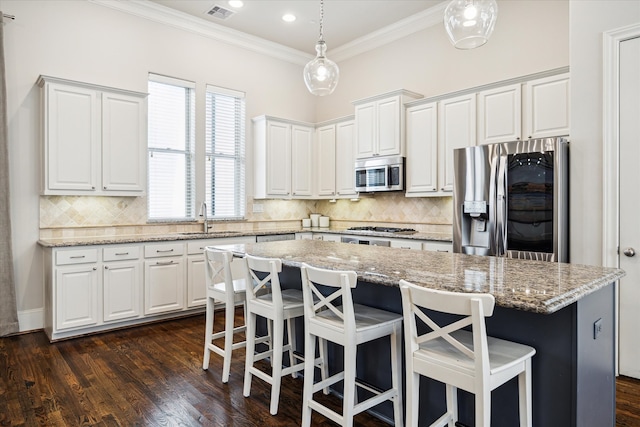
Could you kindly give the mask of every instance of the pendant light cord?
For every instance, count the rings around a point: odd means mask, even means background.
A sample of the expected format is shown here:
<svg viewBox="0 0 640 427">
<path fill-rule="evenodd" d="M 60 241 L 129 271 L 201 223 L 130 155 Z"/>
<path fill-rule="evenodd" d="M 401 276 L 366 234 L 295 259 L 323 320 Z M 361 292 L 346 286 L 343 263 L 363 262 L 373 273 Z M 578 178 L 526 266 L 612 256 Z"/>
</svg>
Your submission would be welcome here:
<svg viewBox="0 0 640 427">
<path fill-rule="evenodd" d="M 322 0 L 320 0 L 320 29 L 319 40 L 323 41 L 323 19 L 324 13 L 323 9 L 324 1 Z"/>
</svg>

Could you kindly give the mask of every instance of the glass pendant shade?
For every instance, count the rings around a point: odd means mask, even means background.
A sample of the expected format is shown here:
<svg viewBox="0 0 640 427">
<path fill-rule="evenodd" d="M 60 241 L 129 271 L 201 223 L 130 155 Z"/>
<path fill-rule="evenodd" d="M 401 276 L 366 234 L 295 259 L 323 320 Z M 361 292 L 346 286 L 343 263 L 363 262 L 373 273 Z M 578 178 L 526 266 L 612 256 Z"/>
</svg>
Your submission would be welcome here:
<svg viewBox="0 0 640 427">
<path fill-rule="evenodd" d="M 452 43 L 456 48 L 463 49 L 472 49 L 483 45 L 486 43 L 494 29 L 495 23 L 497 19 L 498 7 L 495 0 L 453 0 L 447 7 L 444 13 L 444 24 L 448 35 Z"/>
<path fill-rule="evenodd" d="M 326 45 L 323 40 L 319 40 L 316 45 L 316 50 L 317 54 L 316 58 L 306 64 L 303 74 L 305 83 L 309 91 L 316 96 L 323 96 L 331 94 L 335 89 L 338 83 L 339 75 L 339 68 L 334 62 L 326 58 L 325 53 L 326 49 Z"/>
</svg>

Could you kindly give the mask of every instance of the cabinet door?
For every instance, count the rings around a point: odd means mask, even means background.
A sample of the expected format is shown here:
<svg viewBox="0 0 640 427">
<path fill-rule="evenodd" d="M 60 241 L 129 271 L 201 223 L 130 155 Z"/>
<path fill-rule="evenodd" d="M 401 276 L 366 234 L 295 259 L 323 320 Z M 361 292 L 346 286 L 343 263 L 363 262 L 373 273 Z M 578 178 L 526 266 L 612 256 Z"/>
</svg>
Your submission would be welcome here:
<svg viewBox="0 0 640 427">
<path fill-rule="evenodd" d="M 375 102 L 355 106 L 356 145 L 356 158 L 365 158 L 372 157 L 377 154 L 376 148 L 377 144 L 376 115 L 376 111 Z"/>
<path fill-rule="evenodd" d="M 477 121 L 478 127 L 478 145 L 483 144 L 506 142 L 518 140 L 521 138 L 521 124 L 522 120 L 521 107 L 521 84 L 516 84 L 509 86 L 483 91 L 478 94 L 478 117 Z"/>
<path fill-rule="evenodd" d="M 187 308 L 202 306 L 206 304 L 206 291 L 205 268 L 205 263 L 204 256 L 198 255 L 188 256 L 187 265 Z"/>
<path fill-rule="evenodd" d="M 317 192 L 319 196 L 335 196 L 336 190 L 336 125 L 330 125 L 317 129 L 317 153 L 315 165 L 316 166 L 317 188 Z"/>
<path fill-rule="evenodd" d="M 525 84 L 525 118 L 524 122 L 525 128 L 524 136 L 528 138 L 539 138 L 570 135 L 570 87 L 569 74 L 563 74 L 531 81 Z"/>
<path fill-rule="evenodd" d="M 267 182 L 267 194 L 273 196 L 289 196 L 291 191 L 291 125 L 271 121 L 267 123 L 266 150 L 267 174 L 266 178 Z"/>
<path fill-rule="evenodd" d="M 431 193 L 437 191 L 437 103 L 431 103 L 408 108 L 406 112 L 406 136 L 407 140 L 406 175 L 406 190 L 407 196 L 418 195 L 424 193 Z"/>
<path fill-rule="evenodd" d="M 405 239 L 399 239 L 395 240 L 390 240 L 390 247 L 395 248 L 411 250 L 421 250 L 423 249 L 422 245 L 422 241 L 417 240 Z"/>
<path fill-rule="evenodd" d="M 313 193 L 313 128 L 296 125 L 291 125 L 291 192 L 293 197 L 311 197 Z"/>
<path fill-rule="evenodd" d="M 141 263 L 137 261 L 126 261 L 109 263 L 104 265 L 103 276 L 103 320 L 106 322 L 139 317 L 141 314 L 141 294 L 142 286 Z"/>
<path fill-rule="evenodd" d="M 401 155 L 401 135 L 400 124 L 401 110 L 400 97 L 393 97 L 393 98 L 382 100 L 377 102 L 377 136 L 378 148 L 376 154 L 382 156 L 397 155 Z"/>
<path fill-rule="evenodd" d="M 476 98 L 475 94 L 470 94 L 440 101 L 438 114 L 439 172 L 439 178 L 438 180 L 441 191 L 452 191 L 454 178 L 453 151 L 454 149 L 466 147 L 475 145 L 476 133 Z"/>
<path fill-rule="evenodd" d="M 100 159 L 100 119 L 98 93 L 94 90 L 49 83 L 45 87 L 46 92 L 44 110 L 45 119 L 44 123 L 45 143 L 44 152 L 46 177 L 45 182 L 44 194 L 69 194 L 69 190 L 75 194 L 91 194 L 96 190 L 99 177 Z"/>
<path fill-rule="evenodd" d="M 336 125 L 336 193 L 340 196 L 352 196 L 356 194 L 355 187 L 355 172 L 354 165 L 355 161 L 354 144 L 354 135 L 355 127 L 353 119 Z"/>
<path fill-rule="evenodd" d="M 185 275 L 184 266 L 182 258 L 175 258 L 169 258 L 149 260 L 145 261 L 145 273 L 144 282 L 145 294 L 144 311 L 145 315 L 161 313 L 180 310 L 184 309 L 184 289 Z"/>
<path fill-rule="evenodd" d="M 102 96 L 102 183 L 104 191 L 119 191 L 137 193 L 144 193 L 146 185 L 146 105 L 144 99 L 127 95 L 104 92 Z"/>
<path fill-rule="evenodd" d="M 98 279 L 97 266 L 93 264 L 84 264 L 71 267 L 57 267 L 56 272 L 56 301 L 54 305 L 56 313 L 56 321 L 55 330 L 61 330 L 98 324 Z"/>
</svg>

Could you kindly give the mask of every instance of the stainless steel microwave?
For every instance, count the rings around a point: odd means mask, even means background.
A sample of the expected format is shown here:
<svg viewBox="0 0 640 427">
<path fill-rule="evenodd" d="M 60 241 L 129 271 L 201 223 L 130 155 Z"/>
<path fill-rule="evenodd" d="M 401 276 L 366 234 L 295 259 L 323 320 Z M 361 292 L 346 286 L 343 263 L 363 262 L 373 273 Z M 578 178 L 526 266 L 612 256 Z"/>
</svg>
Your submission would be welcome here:
<svg viewBox="0 0 640 427">
<path fill-rule="evenodd" d="M 365 159 L 360 159 L 355 162 L 355 190 L 359 192 L 368 192 L 395 191 L 404 190 L 404 158 L 400 156 L 393 156 L 389 157 L 380 157 Z"/>
</svg>

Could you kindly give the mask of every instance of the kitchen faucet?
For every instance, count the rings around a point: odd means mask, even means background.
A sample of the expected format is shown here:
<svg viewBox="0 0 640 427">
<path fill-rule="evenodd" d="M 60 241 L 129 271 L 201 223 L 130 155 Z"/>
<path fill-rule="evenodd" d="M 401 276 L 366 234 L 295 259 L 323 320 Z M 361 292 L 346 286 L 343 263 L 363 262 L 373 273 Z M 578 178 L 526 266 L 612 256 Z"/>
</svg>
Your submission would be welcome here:
<svg viewBox="0 0 640 427">
<path fill-rule="evenodd" d="M 203 225 L 203 229 L 204 233 L 208 233 L 211 227 L 208 222 L 207 209 L 207 207 L 206 202 L 203 201 L 201 205 L 200 211 L 199 214 L 200 217 L 204 217 Z"/>
</svg>

